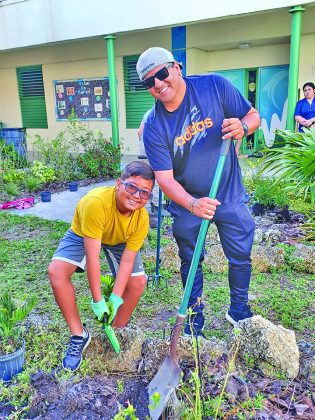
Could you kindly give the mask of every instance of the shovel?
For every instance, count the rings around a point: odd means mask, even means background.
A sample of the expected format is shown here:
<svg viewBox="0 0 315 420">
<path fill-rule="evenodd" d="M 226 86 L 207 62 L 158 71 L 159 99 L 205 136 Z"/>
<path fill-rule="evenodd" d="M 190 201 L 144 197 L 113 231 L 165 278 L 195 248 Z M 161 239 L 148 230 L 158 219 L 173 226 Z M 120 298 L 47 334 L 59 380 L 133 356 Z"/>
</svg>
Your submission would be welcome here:
<svg viewBox="0 0 315 420">
<path fill-rule="evenodd" d="M 104 315 L 103 324 L 104 330 L 106 334 L 106 335 L 110 342 L 114 350 L 118 355 L 120 351 L 120 345 L 117 338 L 113 327 L 109 324 L 108 323 L 108 315 L 106 314 Z"/>
<path fill-rule="evenodd" d="M 149 406 L 150 413 L 152 420 L 158 420 L 165 408 L 172 394 L 179 383 L 181 370 L 179 366 L 176 351 L 177 345 L 186 314 L 188 303 L 197 269 L 210 221 L 203 218 L 201 225 L 194 252 L 180 307 L 177 316 L 175 326 L 172 332 L 170 347 L 170 354 L 164 360 L 159 370 L 147 387 L 150 401 L 154 400 L 153 395 L 158 393 L 160 397 L 159 403 Z M 209 195 L 209 198 L 215 199 L 221 179 L 226 159 L 232 139 L 228 139 L 223 141 L 221 146 L 219 159 L 216 168 Z"/>
</svg>

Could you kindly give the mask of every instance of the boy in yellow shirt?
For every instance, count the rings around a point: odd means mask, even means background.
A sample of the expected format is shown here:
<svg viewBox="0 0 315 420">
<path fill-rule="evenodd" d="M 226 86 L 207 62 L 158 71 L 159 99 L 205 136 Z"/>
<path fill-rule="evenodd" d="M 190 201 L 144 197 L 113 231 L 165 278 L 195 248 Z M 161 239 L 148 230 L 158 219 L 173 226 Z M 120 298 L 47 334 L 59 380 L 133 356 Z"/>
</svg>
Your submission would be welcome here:
<svg viewBox="0 0 315 420">
<path fill-rule="evenodd" d="M 74 371 L 78 369 L 82 361 L 82 354 L 89 344 L 91 339 L 89 331 L 82 325 L 76 302 L 74 288 L 71 281 L 71 277 L 75 271 L 84 271 L 86 265 L 90 290 L 92 295 L 91 306 L 94 313 L 100 321 L 106 312 L 113 321 L 113 327 L 124 327 L 127 323 L 143 292 L 146 284 L 146 278 L 140 254 L 140 249 L 148 232 L 149 226 L 149 215 L 144 207 L 150 198 L 155 179 L 153 170 L 146 163 L 135 161 L 126 166 L 114 187 L 104 187 L 93 189 L 79 201 L 70 228 L 61 241 L 48 268 L 48 273 L 55 299 L 68 325 L 72 336 L 63 361 L 63 367 Z M 100 250 L 103 249 L 115 280 L 113 291 L 107 303 L 101 293 L 100 280 Z"/>
</svg>

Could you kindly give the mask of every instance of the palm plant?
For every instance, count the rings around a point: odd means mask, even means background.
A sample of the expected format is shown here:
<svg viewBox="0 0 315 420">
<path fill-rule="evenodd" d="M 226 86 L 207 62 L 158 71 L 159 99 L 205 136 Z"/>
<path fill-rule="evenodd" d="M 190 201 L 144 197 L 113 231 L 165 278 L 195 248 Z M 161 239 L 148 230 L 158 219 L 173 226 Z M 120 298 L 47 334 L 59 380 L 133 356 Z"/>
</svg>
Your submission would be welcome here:
<svg viewBox="0 0 315 420">
<path fill-rule="evenodd" d="M 304 132 L 297 132 L 289 130 L 276 130 L 276 134 L 280 136 L 285 141 L 285 146 L 280 148 L 270 149 L 267 152 L 261 163 L 262 167 L 262 171 L 268 170 L 268 175 L 274 177 L 276 183 L 285 181 L 287 185 L 286 189 L 291 190 L 297 196 L 303 196 L 305 201 L 310 201 L 315 204 L 315 129 L 305 129 Z"/>
<path fill-rule="evenodd" d="M 12 342 L 12 340 L 19 341 L 21 334 L 21 329 L 18 323 L 24 320 L 37 303 L 37 298 L 33 296 L 26 301 L 22 301 L 17 303 L 14 301 L 10 292 L 6 291 L 0 298 L 0 343 L 4 346 L 8 340 Z"/>
</svg>

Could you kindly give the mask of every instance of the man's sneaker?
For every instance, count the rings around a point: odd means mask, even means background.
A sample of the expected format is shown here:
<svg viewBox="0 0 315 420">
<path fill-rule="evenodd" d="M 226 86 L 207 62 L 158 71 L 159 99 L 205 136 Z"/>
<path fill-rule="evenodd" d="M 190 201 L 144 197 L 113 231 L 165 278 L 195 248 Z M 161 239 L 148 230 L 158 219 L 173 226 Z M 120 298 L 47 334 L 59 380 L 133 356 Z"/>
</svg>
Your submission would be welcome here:
<svg viewBox="0 0 315 420">
<path fill-rule="evenodd" d="M 229 321 L 233 326 L 238 327 L 241 322 L 246 320 L 252 317 L 254 315 L 253 314 L 250 309 L 249 305 L 246 305 L 244 309 L 243 310 L 238 312 L 229 310 L 226 314 L 225 316 L 227 321 Z"/>
<path fill-rule="evenodd" d="M 87 329 L 83 327 L 85 332 L 88 335 L 84 338 L 80 336 L 72 336 L 70 340 L 69 345 L 62 363 L 64 369 L 67 369 L 72 371 L 76 371 L 80 366 L 82 362 L 82 355 L 84 351 L 88 346 L 90 344 L 91 338 L 90 334 Z"/>
<path fill-rule="evenodd" d="M 190 325 L 186 323 L 183 336 L 186 337 L 192 337 L 192 334 L 194 337 L 198 337 L 200 336 L 204 338 L 206 338 L 203 332 L 204 328 L 204 326 L 203 325 L 201 329 L 190 328 L 192 327 Z"/>
<path fill-rule="evenodd" d="M 201 331 L 200 331 L 196 334 L 194 334 L 195 339 L 197 337 L 203 337 L 205 340 L 206 338 L 203 332 Z M 185 332 L 184 333 L 183 337 L 187 337 L 192 338 L 192 334 L 189 334 Z"/>
</svg>

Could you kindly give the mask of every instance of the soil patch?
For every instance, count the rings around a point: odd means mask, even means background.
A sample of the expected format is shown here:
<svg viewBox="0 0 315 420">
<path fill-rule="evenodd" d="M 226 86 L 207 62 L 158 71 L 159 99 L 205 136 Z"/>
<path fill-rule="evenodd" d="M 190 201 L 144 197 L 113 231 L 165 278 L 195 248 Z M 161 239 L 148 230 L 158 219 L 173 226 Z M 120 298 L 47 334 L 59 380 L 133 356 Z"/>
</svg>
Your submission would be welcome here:
<svg viewBox="0 0 315 420">
<path fill-rule="evenodd" d="M 130 379 L 117 379 L 104 376 L 87 377 L 83 379 L 78 383 L 71 380 L 67 382 L 58 382 L 54 375 L 41 372 L 32 376 L 31 383 L 36 392 L 30 409 L 26 415 L 26 418 L 35 419 L 33 418 L 48 419 L 61 419 L 65 418 L 73 420 L 82 419 L 98 419 L 111 420 L 119 410 L 123 410 L 130 405 L 136 406 L 137 415 L 140 420 L 145 419 L 149 412 L 147 407 L 149 403 L 146 388 L 146 384 L 140 378 Z"/>
</svg>

